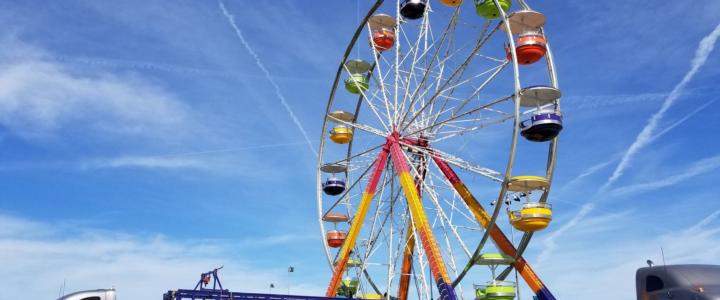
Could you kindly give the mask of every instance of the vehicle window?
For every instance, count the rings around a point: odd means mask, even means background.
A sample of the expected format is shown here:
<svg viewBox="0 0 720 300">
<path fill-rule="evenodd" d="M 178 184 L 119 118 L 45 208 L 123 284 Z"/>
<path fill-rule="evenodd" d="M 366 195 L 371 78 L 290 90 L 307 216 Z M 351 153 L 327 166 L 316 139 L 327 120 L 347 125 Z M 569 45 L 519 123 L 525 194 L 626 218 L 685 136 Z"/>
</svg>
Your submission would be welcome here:
<svg viewBox="0 0 720 300">
<path fill-rule="evenodd" d="M 647 292 L 651 292 L 663 289 L 664 285 L 662 279 L 656 276 L 651 275 L 651 276 L 646 277 L 646 290 Z"/>
</svg>

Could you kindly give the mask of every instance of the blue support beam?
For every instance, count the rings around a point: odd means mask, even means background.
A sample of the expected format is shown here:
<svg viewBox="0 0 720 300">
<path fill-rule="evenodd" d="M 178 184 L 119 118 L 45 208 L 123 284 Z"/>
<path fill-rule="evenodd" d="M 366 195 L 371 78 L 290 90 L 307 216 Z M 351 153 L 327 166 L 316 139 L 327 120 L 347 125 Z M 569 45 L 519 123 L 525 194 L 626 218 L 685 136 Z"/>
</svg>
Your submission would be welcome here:
<svg viewBox="0 0 720 300">
<path fill-rule="evenodd" d="M 289 295 L 268 294 L 252 293 L 246 293 L 232 292 L 228 290 L 207 289 L 193 290 L 187 290 L 182 289 L 175 291 L 171 291 L 165 294 L 164 300 L 328 300 L 347 299 L 345 298 L 333 298 L 313 296 Z"/>
<path fill-rule="evenodd" d="M 202 273 L 199 280 L 194 289 L 180 289 L 166 292 L 163 296 L 163 300 L 349 300 L 346 298 L 333 298 L 313 296 L 288 295 L 232 292 L 223 288 L 218 275 L 218 270 L 223 269 L 220 267 L 208 272 Z M 212 282 L 212 288 L 204 288 Z M 355 300 L 367 300 L 365 299 L 352 299 Z"/>
</svg>

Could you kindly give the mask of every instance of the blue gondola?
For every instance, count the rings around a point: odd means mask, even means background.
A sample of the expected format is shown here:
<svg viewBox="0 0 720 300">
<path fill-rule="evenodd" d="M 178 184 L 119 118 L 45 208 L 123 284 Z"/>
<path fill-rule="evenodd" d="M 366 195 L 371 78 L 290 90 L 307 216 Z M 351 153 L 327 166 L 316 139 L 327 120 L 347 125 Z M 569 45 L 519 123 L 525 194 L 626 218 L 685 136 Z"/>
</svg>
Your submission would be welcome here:
<svg viewBox="0 0 720 300">
<path fill-rule="evenodd" d="M 340 194 L 344 192 L 345 190 L 346 185 L 344 180 L 336 177 L 329 177 L 322 186 L 323 187 L 323 191 L 328 195 L 335 196 Z"/>
<path fill-rule="evenodd" d="M 531 119 L 525 120 L 520 124 L 521 130 L 521 135 L 530 141 L 537 142 L 543 142 L 551 140 L 558 136 L 563 127 L 562 115 L 559 111 L 552 109 L 548 109 L 546 110 L 540 110 L 534 113 Z"/>
<path fill-rule="evenodd" d="M 404 0 L 400 6 L 400 13 L 405 19 L 409 19 L 413 20 L 422 18 L 426 9 L 427 4 L 427 0 Z"/>
</svg>

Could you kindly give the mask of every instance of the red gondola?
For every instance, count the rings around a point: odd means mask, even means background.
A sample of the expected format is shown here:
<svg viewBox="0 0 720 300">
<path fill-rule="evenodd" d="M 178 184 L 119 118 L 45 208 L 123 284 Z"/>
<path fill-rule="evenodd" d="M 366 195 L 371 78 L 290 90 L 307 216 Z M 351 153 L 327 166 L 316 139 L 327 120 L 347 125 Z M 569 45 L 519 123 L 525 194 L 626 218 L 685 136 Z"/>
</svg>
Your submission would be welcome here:
<svg viewBox="0 0 720 300">
<path fill-rule="evenodd" d="M 542 33 L 530 31 L 520 34 L 516 42 L 516 51 L 518 63 L 522 65 L 528 65 L 536 62 L 545 56 L 547 51 L 546 40 Z M 508 47 L 506 48 L 507 56 L 508 60 L 513 59 Z"/>
<path fill-rule="evenodd" d="M 344 231 L 335 230 L 331 230 L 326 233 L 326 237 L 328 245 L 333 248 L 336 248 L 341 247 L 345 240 L 347 235 Z"/>
</svg>

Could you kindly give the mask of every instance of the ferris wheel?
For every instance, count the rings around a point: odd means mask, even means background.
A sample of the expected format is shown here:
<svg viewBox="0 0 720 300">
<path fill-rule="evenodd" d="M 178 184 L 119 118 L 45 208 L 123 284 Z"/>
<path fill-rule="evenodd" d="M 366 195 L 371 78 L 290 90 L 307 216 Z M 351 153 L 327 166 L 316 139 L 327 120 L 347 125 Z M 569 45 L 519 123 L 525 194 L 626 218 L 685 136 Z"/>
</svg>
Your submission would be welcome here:
<svg viewBox="0 0 720 300">
<path fill-rule="evenodd" d="M 361 21 L 342 58 L 328 100 L 320 143 L 317 170 L 317 203 L 323 246 L 332 275 L 326 293 L 327 297 L 406 299 L 448 299 L 507 300 L 519 297 L 524 283 L 538 299 L 556 299 L 523 257 L 534 233 L 548 227 L 552 218 L 552 208 L 548 201 L 557 147 L 557 137 L 563 128 L 559 90 L 550 48 L 543 27 L 547 17 L 533 10 L 522 0 L 473 0 L 405 0 L 389 1 L 377 0 Z"/>
</svg>

